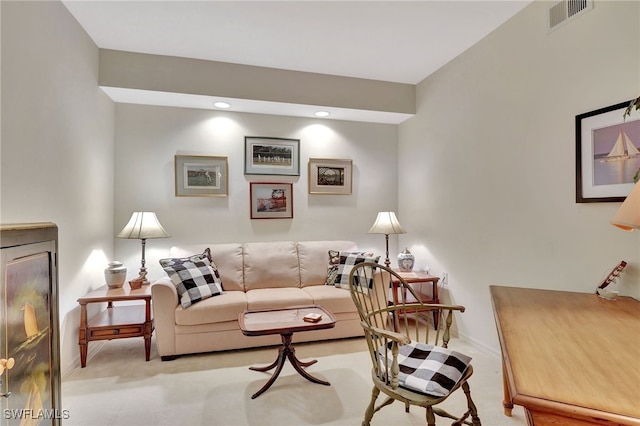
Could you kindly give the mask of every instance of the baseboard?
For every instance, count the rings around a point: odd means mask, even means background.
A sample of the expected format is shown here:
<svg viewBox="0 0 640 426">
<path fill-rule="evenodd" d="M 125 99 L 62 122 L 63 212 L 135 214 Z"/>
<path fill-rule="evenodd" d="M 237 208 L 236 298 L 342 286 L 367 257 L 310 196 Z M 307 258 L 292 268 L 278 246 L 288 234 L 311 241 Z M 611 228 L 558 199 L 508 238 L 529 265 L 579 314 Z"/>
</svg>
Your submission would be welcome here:
<svg viewBox="0 0 640 426">
<path fill-rule="evenodd" d="M 88 345 L 87 358 L 87 366 L 89 365 L 90 361 L 100 350 L 107 341 L 95 341 Z M 80 356 L 78 352 L 78 355 L 72 359 L 71 363 L 60 370 L 65 373 L 63 373 L 62 380 L 63 380 L 77 368 L 81 368 Z"/>
<path fill-rule="evenodd" d="M 459 338 L 470 344 L 479 350 L 500 360 L 502 356 L 500 349 L 493 348 L 488 346 L 472 337 L 463 333 L 459 333 Z"/>
</svg>

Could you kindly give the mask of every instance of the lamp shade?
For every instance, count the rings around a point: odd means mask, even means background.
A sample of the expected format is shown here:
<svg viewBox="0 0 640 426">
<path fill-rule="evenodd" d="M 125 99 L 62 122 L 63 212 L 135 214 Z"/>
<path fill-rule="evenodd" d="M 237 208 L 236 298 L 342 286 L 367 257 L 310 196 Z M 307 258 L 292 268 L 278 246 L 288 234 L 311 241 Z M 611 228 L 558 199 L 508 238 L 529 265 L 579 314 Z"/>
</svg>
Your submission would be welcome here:
<svg viewBox="0 0 640 426">
<path fill-rule="evenodd" d="M 387 235 L 394 234 L 402 234 L 406 233 L 396 217 L 395 212 L 379 212 L 377 216 L 376 220 L 371 228 L 367 233 L 383 234 Z"/>
<path fill-rule="evenodd" d="M 626 231 L 632 231 L 635 229 L 640 229 L 640 181 L 635 186 L 632 191 L 627 197 L 614 216 L 611 221 L 612 224 Z"/>
<path fill-rule="evenodd" d="M 135 239 L 141 239 L 162 238 L 169 237 L 169 235 L 159 222 L 154 212 L 134 212 L 126 226 L 122 230 L 116 237 L 118 238 Z"/>
</svg>

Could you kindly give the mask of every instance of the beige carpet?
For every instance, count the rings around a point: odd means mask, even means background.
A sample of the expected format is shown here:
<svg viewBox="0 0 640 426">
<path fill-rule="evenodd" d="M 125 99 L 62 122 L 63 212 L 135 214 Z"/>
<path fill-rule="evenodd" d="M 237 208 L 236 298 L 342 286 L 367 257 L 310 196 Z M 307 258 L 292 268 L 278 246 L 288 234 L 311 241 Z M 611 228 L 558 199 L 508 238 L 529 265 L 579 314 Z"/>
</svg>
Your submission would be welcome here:
<svg viewBox="0 0 640 426">
<path fill-rule="evenodd" d="M 315 357 L 319 361 L 306 369 L 312 374 L 331 383 L 329 387 L 312 383 L 301 377 L 288 363 L 272 387 L 253 401 L 250 396 L 261 388 L 271 374 L 249 370 L 247 366 L 272 363 L 278 353 L 276 347 L 185 356 L 162 363 L 153 346 L 150 362 L 144 362 L 143 339 L 127 339 L 89 344 L 101 347 L 84 369 L 78 368 L 62 380 L 62 404 L 71 417 L 63 422 L 65 426 L 134 425 L 208 425 L 237 426 L 360 425 L 371 392 L 370 363 L 363 337 L 329 342 L 300 344 L 296 346 L 298 358 L 305 360 Z M 516 407 L 512 418 L 504 416 L 502 408 L 502 378 L 499 358 L 476 349 L 461 341 L 453 341 L 450 346 L 473 357 L 474 374 L 470 381 L 471 390 L 484 426 L 517 426 L 526 424 L 522 409 Z M 424 410 L 414 406 L 407 414 L 398 402 L 384 408 L 373 417 L 372 426 L 425 425 Z M 457 392 L 446 401 L 445 408 L 457 414 L 465 409 L 464 393 Z M 438 424 L 449 425 L 448 419 L 437 419 Z"/>
</svg>

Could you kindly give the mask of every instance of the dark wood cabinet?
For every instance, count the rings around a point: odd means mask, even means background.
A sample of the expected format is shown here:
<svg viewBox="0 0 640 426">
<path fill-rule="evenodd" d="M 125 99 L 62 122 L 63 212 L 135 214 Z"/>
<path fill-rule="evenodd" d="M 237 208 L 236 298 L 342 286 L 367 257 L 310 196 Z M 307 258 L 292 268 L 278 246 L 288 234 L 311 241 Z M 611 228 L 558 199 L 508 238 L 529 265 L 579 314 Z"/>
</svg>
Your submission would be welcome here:
<svg viewBox="0 0 640 426">
<path fill-rule="evenodd" d="M 59 425 L 68 415 L 61 407 L 61 384 L 59 338 L 58 285 L 57 259 L 58 255 L 58 228 L 54 223 L 0 224 L 0 411 L 7 425 L 22 424 Z"/>
</svg>

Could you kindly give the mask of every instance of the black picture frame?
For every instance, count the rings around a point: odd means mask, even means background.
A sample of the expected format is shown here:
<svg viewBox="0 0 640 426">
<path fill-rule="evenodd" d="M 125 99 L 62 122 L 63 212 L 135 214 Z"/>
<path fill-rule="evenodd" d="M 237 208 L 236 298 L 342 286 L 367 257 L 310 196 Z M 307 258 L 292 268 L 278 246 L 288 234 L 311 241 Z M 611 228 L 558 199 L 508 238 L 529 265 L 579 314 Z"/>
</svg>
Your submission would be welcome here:
<svg viewBox="0 0 640 426">
<path fill-rule="evenodd" d="M 300 176 L 300 140 L 284 138 L 245 136 L 245 160 L 244 175 L 279 175 Z"/>
<path fill-rule="evenodd" d="M 576 146 L 575 151 L 576 173 L 576 203 L 615 202 L 622 202 L 631 191 L 634 185 L 632 177 L 640 167 L 640 155 L 613 155 L 614 146 L 620 143 L 615 135 L 619 134 L 623 141 L 627 138 L 636 149 L 640 143 L 640 118 L 624 117 L 624 112 L 632 100 L 629 100 L 575 116 L 575 132 Z"/>
</svg>

